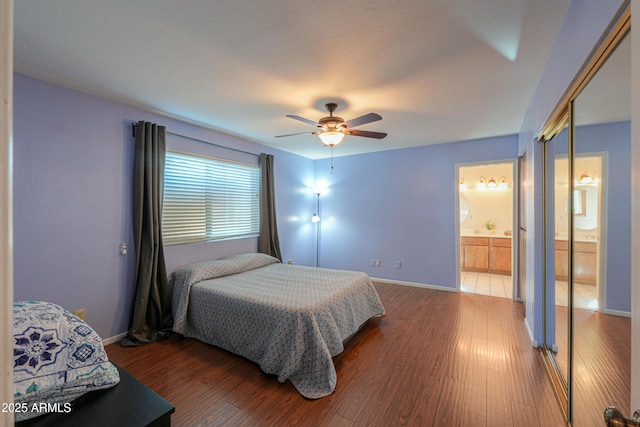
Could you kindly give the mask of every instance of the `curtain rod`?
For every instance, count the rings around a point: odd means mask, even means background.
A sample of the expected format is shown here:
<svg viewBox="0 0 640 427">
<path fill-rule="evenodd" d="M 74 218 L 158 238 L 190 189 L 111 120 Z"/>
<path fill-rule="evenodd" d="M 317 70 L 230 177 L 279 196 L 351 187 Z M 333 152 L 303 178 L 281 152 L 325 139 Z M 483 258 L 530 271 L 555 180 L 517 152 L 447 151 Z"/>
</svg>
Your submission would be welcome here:
<svg viewBox="0 0 640 427">
<path fill-rule="evenodd" d="M 180 134 L 169 131 L 166 131 L 167 134 L 178 137 L 214 146 L 220 148 L 246 154 L 252 155 L 260 158 L 260 154 L 258 154 L 238 149 L 221 145 L 211 142 Z M 139 123 L 132 123 L 132 134 L 135 138 L 135 130 Z"/>
</svg>

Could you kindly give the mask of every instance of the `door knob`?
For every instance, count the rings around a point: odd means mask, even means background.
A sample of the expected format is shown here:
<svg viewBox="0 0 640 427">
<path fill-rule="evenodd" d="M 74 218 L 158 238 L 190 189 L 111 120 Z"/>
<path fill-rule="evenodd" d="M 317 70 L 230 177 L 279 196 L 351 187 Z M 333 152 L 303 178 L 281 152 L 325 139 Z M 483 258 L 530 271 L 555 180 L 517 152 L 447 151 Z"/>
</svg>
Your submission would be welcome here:
<svg viewBox="0 0 640 427">
<path fill-rule="evenodd" d="M 632 418 L 627 418 L 615 407 L 607 407 L 604 412 L 604 417 L 605 423 L 607 427 L 640 427 L 640 410 L 635 411 Z"/>
</svg>

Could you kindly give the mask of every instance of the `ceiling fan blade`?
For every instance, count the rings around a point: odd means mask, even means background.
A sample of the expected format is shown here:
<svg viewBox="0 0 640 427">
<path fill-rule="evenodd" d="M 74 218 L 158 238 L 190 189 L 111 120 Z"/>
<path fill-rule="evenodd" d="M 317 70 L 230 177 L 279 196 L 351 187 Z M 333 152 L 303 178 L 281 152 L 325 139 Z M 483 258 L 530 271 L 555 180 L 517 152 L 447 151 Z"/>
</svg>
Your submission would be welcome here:
<svg viewBox="0 0 640 427">
<path fill-rule="evenodd" d="M 346 127 L 350 128 L 358 126 L 376 121 L 383 119 L 379 114 L 375 113 L 370 113 L 365 115 L 352 119 L 344 123 Z"/>
<path fill-rule="evenodd" d="M 304 122 L 310 124 L 314 126 L 319 126 L 319 124 L 318 123 L 300 116 L 294 115 L 286 115 L 286 117 L 287 117 Z"/>
<path fill-rule="evenodd" d="M 349 135 L 365 137 L 371 138 L 382 139 L 386 137 L 387 133 L 376 132 L 359 130 L 354 130 L 348 129 L 345 133 Z"/>
<path fill-rule="evenodd" d="M 319 131 L 311 132 L 307 131 L 309 132 L 302 132 L 289 134 L 281 135 L 277 135 L 275 136 L 276 138 L 281 137 L 286 137 L 299 135 L 312 134 L 316 134 L 320 133 Z"/>
</svg>

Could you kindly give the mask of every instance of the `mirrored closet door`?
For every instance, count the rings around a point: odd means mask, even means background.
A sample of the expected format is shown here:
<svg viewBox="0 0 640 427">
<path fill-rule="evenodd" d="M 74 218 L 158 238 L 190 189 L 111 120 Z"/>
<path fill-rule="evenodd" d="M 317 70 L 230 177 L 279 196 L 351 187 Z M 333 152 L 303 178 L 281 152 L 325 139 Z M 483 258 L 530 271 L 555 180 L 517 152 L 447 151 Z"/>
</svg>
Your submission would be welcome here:
<svg viewBox="0 0 640 427">
<path fill-rule="evenodd" d="M 574 100 L 571 120 L 574 131 L 572 160 L 571 193 L 573 220 L 572 273 L 573 277 L 571 314 L 573 329 L 572 368 L 572 412 L 575 426 L 600 425 L 605 407 L 615 406 L 630 417 L 631 326 L 630 322 L 631 278 L 631 167 L 630 160 L 631 138 L 630 130 L 631 104 L 631 62 L 630 35 L 626 34 L 594 76 Z"/>
<path fill-rule="evenodd" d="M 609 406 L 617 406 L 625 416 L 630 416 L 631 324 L 631 201 L 631 152 L 630 95 L 631 91 L 630 10 L 627 9 L 613 27 L 605 43 L 595 54 L 574 86 L 568 89 L 567 104 L 556 116 L 552 134 L 545 136 L 544 148 L 545 256 L 545 325 L 543 350 L 568 422 L 575 426 L 603 425 L 603 412 Z"/>
</svg>

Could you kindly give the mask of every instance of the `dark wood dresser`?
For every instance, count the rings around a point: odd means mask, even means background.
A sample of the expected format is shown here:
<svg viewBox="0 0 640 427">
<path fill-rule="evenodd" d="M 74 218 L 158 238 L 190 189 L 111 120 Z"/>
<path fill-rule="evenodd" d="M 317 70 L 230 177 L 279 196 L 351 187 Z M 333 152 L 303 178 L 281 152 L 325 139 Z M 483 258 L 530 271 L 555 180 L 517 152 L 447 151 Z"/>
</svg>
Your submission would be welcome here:
<svg viewBox="0 0 640 427">
<path fill-rule="evenodd" d="M 121 382 L 112 388 L 90 392 L 71 402 L 72 411 L 68 414 L 62 413 L 49 414 L 16 423 L 17 427 L 36 426 L 58 426 L 72 427 L 76 426 L 109 427 L 137 427 L 141 426 L 166 427 L 171 426 L 171 414 L 175 412 L 174 406 L 118 366 Z"/>
</svg>

